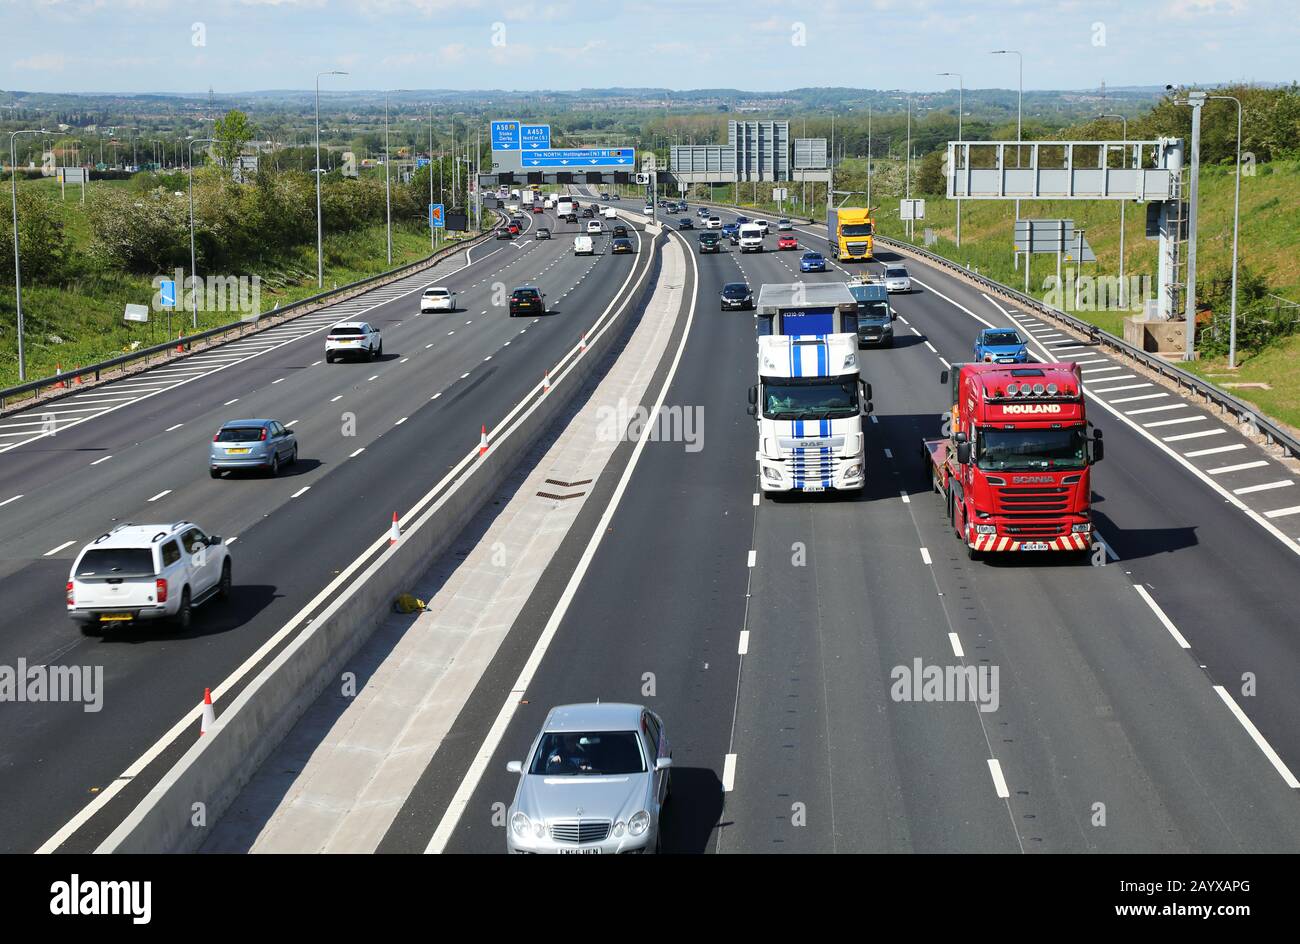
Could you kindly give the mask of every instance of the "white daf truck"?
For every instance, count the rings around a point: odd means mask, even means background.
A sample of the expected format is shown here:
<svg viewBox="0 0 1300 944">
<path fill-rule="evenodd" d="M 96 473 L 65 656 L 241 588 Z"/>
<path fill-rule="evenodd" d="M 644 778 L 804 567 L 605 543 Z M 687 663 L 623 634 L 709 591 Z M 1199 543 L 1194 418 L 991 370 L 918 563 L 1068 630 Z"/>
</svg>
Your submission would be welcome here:
<svg viewBox="0 0 1300 944">
<path fill-rule="evenodd" d="M 843 284 L 835 283 L 763 284 L 755 309 L 758 338 L 758 383 L 749 390 L 749 413 L 757 419 L 761 491 L 768 493 L 862 489 L 865 479 L 863 416 L 872 412 L 871 389 L 859 376 L 856 302 Z"/>
</svg>

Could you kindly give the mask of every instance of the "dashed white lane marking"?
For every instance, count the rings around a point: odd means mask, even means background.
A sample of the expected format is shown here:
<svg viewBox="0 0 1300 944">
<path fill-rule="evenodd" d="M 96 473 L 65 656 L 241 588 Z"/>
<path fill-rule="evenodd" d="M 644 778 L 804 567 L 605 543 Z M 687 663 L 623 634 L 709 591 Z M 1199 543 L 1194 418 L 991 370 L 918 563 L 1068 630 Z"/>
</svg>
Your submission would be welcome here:
<svg viewBox="0 0 1300 944">
<path fill-rule="evenodd" d="M 331 398 L 330 402 L 335 402 L 342 398 L 342 395 L 338 395 L 332 398 Z"/>
<path fill-rule="evenodd" d="M 1135 589 L 1153 612 L 1161 623 L 1173 637 L 1181 648 L 1190 649 L 1190 645 L 1162 609 L 1154 600 L 1143 586 L 1139 584 L 1133 584 Z"/>
<path fill-rule="evenodd" d="M 1145 415 L 1148 414 L 1189 408 L 1189 404 L 1180 403 L 1176 404 L 1169 404 L 1149 407 L 1128 411 L 1126 415 L 1131 416 Z"/>
<path fill-rule="evenodd" d="M 1292 486 L 1295 484 L 1293 480 L 1281 480 L 1273 482 L 1243 487 L 1233 490 L 1233 494 L 1240 495 Z"/>
<path fill-rule="evenodd" d="M 409 361 L 410 357 L 406 357 L 402 359 L 398 362 L 403 364 Z"/>
<path fill-rule="evenodd" d="M 730 792 L 734 789 L 737 755 L 733 753 L 725 754 L 722 781 L 723 792 Z"/>
<path fill-rule="evenodd" d="M 906 491 L 900 491 L 900 496 L 904 504 L 910 504 L 910 497 Z"/>
<path fill-rule="evenodd" d="M 932 344 L 932 343 L 927 340 L 924 343 L 927 348 L 932 352 L 937 354 L 937 350 Z"/>
<path fill-rule="evenodd" d="M 1155 428 L 1203 421 L 1208 418 L 1201 416 L 1191 416 L 1157 421 L 1143 424 L 1144 428 Z"/>
<path fill-rule="evenodd" d="M 1212 430 L 1181 434 L 1167 437 L 1163 437 L 1162 441 L 1168 443 L 1225 434 L 1228 431 L 1224 429 L 1214 429 Z"/>
<path fill-rule="evenodd" d="M 892 451 L 888 448 L 884 448 L 884 454 L 886 458 L 892 459 L 893 457 Z"/>
<path fill-rule="evenodd" d="M 1094 385 L 1090 385 L 1092 393 L 1105 394 L 1136 389 L 1150 388 L 1154 385 L 1150 383 L 1139 383 L 1137 384 L 1128 384 L 1115 387 L 1098 388 Z M 1124 378 L 1107 378 L 1106 381 L 1117 379 L 1126 379 Z"/>
<path fill-rule="evenodd" d="M 395 425 L 401 425 L 405 423 L 409 417 L 403 417 L 396 421 Z"/>
<path fill-rule="evenodd" d="M 1265 512 L 1265 517 L 1271 519 L 1288 516 L 1296 514 L 1300 514 L 1300 505 L 1297 505 Z"/>
<path fill-rule="evenodd" d="M 237 397 L 227 401 L 223 402 L 223 406 L 228 406 L 238 402 L 240 398 Z"/>
<path fill-rule="evenodd" d="M 752 504 L 757 507 L 760 503 L 760 493 L 753 493 L 752 500 Z"/>
<path fill-rule="evenodd" d="M 468 377 L 470 372 L 464 372 L 460 377 L 460 379 L 464 379 Z"/>
<path fill-rule="evenodd" d="M 311 486 L 305 486 L 296 492 L 291 495 L 290 498 L 295 498 L 299 497 L 305 493 L 310 490 Z"/>
<path fill-rule="evenodd" d="M 996 793 L 999 798 L 1007 799 L 1010 796 L 1008 787 L 1001 768 L 1000 763 L 997 759 L 989 759 L 987 761 L 994 784 Z"/>
<path fill-rule="evenodd" d="M 430 343 L 425 345 L 425 349 L 429 349 L 433 347 L 433 343 Z"/>
<path fill-rule="evenodd" d="M 747 561 L 747 565 L 750 569 L 756 566 L 756 550 L 748 550 Z"/>
<path fill-rule="evenodd" d="M 931 565 L 931 557 L 927 548 L 921 546 L 920 552 L 923 562 L 927 566 Z"/>
<path fill-rule="evenodd" d="M 954 632 L 950 632 L 948 635 L 954 654 L 958 658 L 964 658 L 964 652 L 959 639 L 958 634 Z"/>
<path fill-rule="evenodd" d="M 379 375 L 373 375 L 367 379 L 367 382 L 371 382 L 378 378 Z"/>
<path fill-rule="evenodd" d="M 1266 466 L 1270 463 L 1264 460 L 1248 462 L 1213 468 L 1205 470 L 1207 474 L 1214 475 L 1224 474 Z"/>
<path fill-rule="evenodd" d="M 153 502 L 159 500 L 172 492 L 173 491 L 169 489 L 161 492 L 147 499 L 148 502 Z"/>
<path fill-rule="evenodd" d="M 224 544 L 228 546 L 234 543 L 238 540 L 238 536 L 232 536 L 225 539 Z"/>
<path fill-rule="evenodd" d="M 180 428 L 185 424 L 182 423 L 178 423 L 164 430 L 164 432 L 170 432 Z"/>
<path fill-rule="evenodd" d="M 365 451 L 365 447 L 360 447 L 348 456 L 350 458 L 354 458 L 358 456 Z"/>
<path fill-rule="evenodd" d="M 23 494 L 19 494 L 0 502 L 0 507 L 4 506 L 20 499 L 24 497 Z"/>
<path fill-rule="evenodd" d="M 91 466 L 97 465 L 103 462 L 107 461 L 113 457 L 112 455 L 108 455 L 96 460 L 95 460 L 90 463 Z"/>
<path fill-rule="evenodd" d="M 1300 789 L 1300 782 L 1232 697 L 1222 685 L 1216 685 L 1212 687 L 1239 722 L 1245 729 L 1275 769 L 1291 789 Z"/>
<path fill-rule="evenodd" d="M 274 385 L 283 382 L 285 378 L 280 378 L 273 381 L 272 380 L 272 385 Z"/>
<path fill-rule="evenodd" d="M 46 552 L 43 556 L 49 557 L 73 545 L 75 542 L 70 540 L 59 545 Z"/>
<path fill-rule="evenodd" d="M 1246 444 L 1239 444 L 1195 450 L 1185 453 L 1184 457 L 1189 458 L 1198 457 L 1242 450 L 1247 448 Z"/>
<path fill-rule="evenodd" d="M 742 656 L 748 654 L 750 631 L 746 630 L 742 630 L 740 634 L 738 649 L 738 654 Z"/>
<path fill-rule="evenodd" d="M 285 424 L 286 427 L 290 428 L 298 424 L 302 420 L 296 419 Z"/>
</svg>

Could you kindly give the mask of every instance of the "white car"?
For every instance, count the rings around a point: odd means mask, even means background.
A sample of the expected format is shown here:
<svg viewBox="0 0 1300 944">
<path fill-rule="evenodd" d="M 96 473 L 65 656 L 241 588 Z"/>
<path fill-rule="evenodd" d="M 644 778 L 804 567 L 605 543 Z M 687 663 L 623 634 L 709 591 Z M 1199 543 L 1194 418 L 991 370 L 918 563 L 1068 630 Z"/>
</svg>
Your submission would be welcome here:
<svg viewBox="0 0 1300 944">
<path fill-rule="evenodd" d="M 326 337 L 326 363 L 347 357 L 358 357 L 371 361 L 382 355 L 383 349 L 381 332 L 366 322 L 339 322 L 331 327 Z"/>
<path fill-rule="evenodd" d="M 212 598 L 229 596 L 231 585 L 231 563 L 228 549 L 220 536 L 209 535 L 188 520 L 164 524 L 122 524 L 86 545 L 74 560 L 66 585 L 66 612 L 88 634 L 109 625 L 164 619 L 171 620 L 179 632 L 189 628 L 192 609 Z"/>
<path fill-rule="evenodd" d="M 770 229 L 768 221 L 760 219 L 753 220 L 753 225 L 759 227 L 763 236 L 769 235 Z"/>
<path fill-rule="evenodd" d="M 654 208 L 648 204 L 643 207 L 643 213 L 647 216 L 654 216 Z"/>
<path fill-rule="evenodd" d="M 456 293 L 445 287 L 430 287 L 423 292 L 420 302 L 420 309 L 421 313 L 440 310 L 451 311 L 456 311 Z"/>
<path fill-rule="evenodd" d="M 617 218 L 617 213 L 614 207 L 607 207 L 602 211 L 604 218 L 613 219 Z"/>
<path fill-rule="evenodd" d="M 716 216 L 709 216 L 704 223 L 705 229 L 720 229 L 722 225 L 720 217 Z"/>
<path fill-rule="evenodd" d="M 587 235 L 579 235 L 574 237 L 574 255 L 590 255 L 594 254 L 594 244 L 592 238 Z"/>
<path fill-rule="evenodd" d="M 587 221 L 586 228 L 586 232 L 589 234 L 600 234 L 602 231 L 602 226 L 599 220 L 594 219 Z"/>
<path fill-rule="evenodd" d="M 905 267 L 901 266 L 886 266 L 883 280 L 886 288 L 887 293 L 908 293 L 912 292 L 910 277 Z"/>
</svg>

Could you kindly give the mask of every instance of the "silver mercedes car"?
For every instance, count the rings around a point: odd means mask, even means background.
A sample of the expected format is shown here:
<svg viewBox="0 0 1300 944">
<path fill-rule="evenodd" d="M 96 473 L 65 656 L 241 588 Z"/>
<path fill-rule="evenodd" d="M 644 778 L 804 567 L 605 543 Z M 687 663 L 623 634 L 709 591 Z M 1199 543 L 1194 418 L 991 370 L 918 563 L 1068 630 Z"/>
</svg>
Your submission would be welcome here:
<svg viewBox="0 0 1300 944">
<path fill-rule="evenodd" d="M 525 761 L 511 761 L 506 769 L 521 776 L 507 820 L 507 848 L 510 853 L 568 854 L 606 854 L 658 852 L 661 814 L 670 794 L 671 751 L 661 718 L 645 707 L 631 704 L 598 703 L 558 706 L 551 710 Z"/>
</svg>

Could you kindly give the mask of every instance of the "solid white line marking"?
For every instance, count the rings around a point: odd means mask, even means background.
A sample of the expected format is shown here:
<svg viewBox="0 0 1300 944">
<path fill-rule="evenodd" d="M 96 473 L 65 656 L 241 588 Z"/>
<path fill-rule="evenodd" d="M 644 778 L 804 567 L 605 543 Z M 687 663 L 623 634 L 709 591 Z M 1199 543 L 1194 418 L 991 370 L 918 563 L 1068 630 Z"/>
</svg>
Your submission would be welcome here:
<svg viewBox="0 0 1300 944">
<path fill-rule="evenodd" d="M 225 545 L 228 546 L 234 543 L 238 538 L 238 536 L 232 536 L 225 539 Z"/>
<path fill-rule="evenodd" d="M 1010 796 L 1008 787 L 1001 768 L 999 761 L 995 759 L 989 759 L 987 761 L 994 784 L 997 795 L 1000 798 L 1006 799 Z"/>
<path fill-rule="evenodd" d="M 0 502 L 0 507 L 4 507 L 3 506 L 18 500 L 25 496 L 23 494 L 19 494 Z"/>
<path fill-rule="evenodd" d="M 749 550 L 747 558 L 747 565 L 750 569 L 756 566 L 756 550 Z"/>
<path fill-rule="evenodd" d="M 1223 686 L 1216 684 L 1213 688 L 1251 737 L 1275 769 L 1291 789 L 1300 789 L 1300 782 L 1250 720 L 1232 697 Z"/>
<path fill-rule="evenodd" d="M 1254 461 L 1219 467 L 1205 470 L 1207 474 L 1214 475 L 1224 474 L 1238 471 L 1267 466 L 1269 463 L 1263 459 Z"/>
<path fill-rule="evenodd" d="M 937 351 L 932 344 L 932 343 L 927 340 L 924 343 L 927 348 L 933 352 L 937 354 Z"/>
<path fill-rule="evenodd" d="M 311 486 L 305 486 L 299 490 L 291 495 L 290 498 L 295 498 L 299 497 L 305 493 L 310 490 Z"/>
<path fill-rule="evenodd" d="M 46 552 L 43 556 L 51 556 L 61 551 L 74 544 L 75 542 L 70 540 Z"/>
<path fill-rule="evenodd" d="M 750 631 L 746 630 L 741 630 L 738 648 L 738 654 L 742 655 L 746 655 L 748 651 Z"/>
<path fill-rule="evenodd" d="M 1300 506 L 1292 506 L 1265 512 L 1265 517 L 1270 519 L 1287 516 L 1300 513 Z"/>
<path fill-rule="evenodd" d="M 1192 451 L 1184 454 L 1187 458 L 1204 456 L 1242 450 L 1247 448 L 1246 444 L 1234 444 L 1229 446 L 1216 447 Z"/>
<path fill-rule="evenodd" d="M 162 498 L 171 493 L 172 490 L 168 489 L 163 491 L 146 500 L 149 502 L 153 502 L 158 500 Z"/>
<path fill-rule="evenodd" d="M 924 563 L 928 566 L 931 565 L 931 558 L 927 548 L 921 546 L 920 553 Z"/>
<path fill-rule="evenodd" d="M 1240 495 L 1292 486 L 1295 484 L 1293 480 L 1282 480 L 1269 483 L 1249 486 L 1232 490 L 1233 494 Z"/>
<path fill-rule="evenodd" d="M 1163 442 L 1174 442 L 1217 435 L 1225 434 L 1228 430 L 1220 429 L 1182 434 L 1163 438 Z"/>
<path fill-rule="evenodd" d="M 222 406 L 228 406 L 233 404 L 239 401 L 239 398 L 235 398 L 224 402 Z"/>
<path fill-rule="evenodd" d="M 90 463 L 91 466 L 97 465 L 110 459 L 114 456 L 108 455 L 96 460 L 95 460 Z"/>
<path fill-rule="evenodd" d="M 939 358 L 941 362 L 947 368 L 951 369 L 951 363 L 941 356 Z"/>
<path fill-rule="evenodd" d="M 728 753 L 724 759 L 724 765 L 722 779 L 722 784 L 724 792 L 730 792 L 734 789 L 737 755 L 733 753 Z"/>
<path fill-rule="evenodd" d="M 1164 627 L 1168 630 L 1180 647 L 1190 650 L 1190 645 L 1162 609 L 1154 600 L 1143 586 L 1139 584 L 1133 584 L 1134 588 L 1155 614 Z"/>
<path fill-rule="evenodd" d="M 365 451 L 365 447 L 360 447 L 348 456 L 350 458 L 354 458 L 358 456 Z"/>
<path fill-rule="evenodd" d="M 957 633 L 951 631 L 948 635 L 954 654 L 958 658 L 964 658 L 964 653 Z"/>
<path fill-rule="evenodd" d="M 168 432 L 173 431 L 180 428 L 185 424 L 182 423 L 178 423 L 168 428 L 163 432 Z"/>
</svg>

